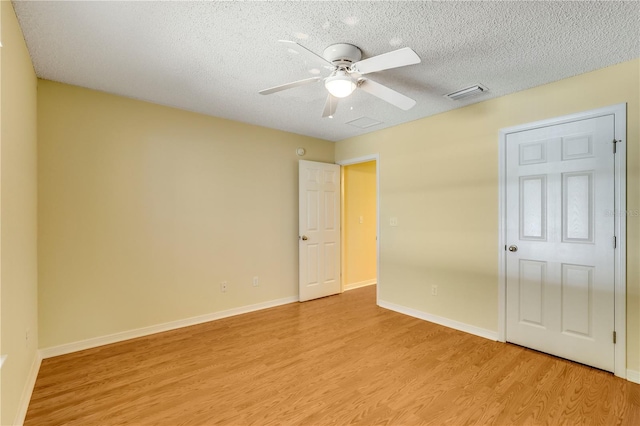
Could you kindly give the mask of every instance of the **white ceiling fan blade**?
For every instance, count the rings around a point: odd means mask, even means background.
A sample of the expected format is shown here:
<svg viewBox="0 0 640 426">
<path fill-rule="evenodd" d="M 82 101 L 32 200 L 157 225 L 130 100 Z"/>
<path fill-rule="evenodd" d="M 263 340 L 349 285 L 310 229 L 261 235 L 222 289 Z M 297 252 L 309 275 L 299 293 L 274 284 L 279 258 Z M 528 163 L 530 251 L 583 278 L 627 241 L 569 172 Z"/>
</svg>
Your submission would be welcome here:
<svg viewBox="0 0 640 426">
<path fill-rule="evenodd" d="M 415 64 L 422 62 L 420 58 L 409 46 L 401 49 L 386 53 L 362 60 L 353 64 L 352 69 L 360 74 L 364 74 Z"/>
<path fill-rule="evenodd" d="M 308 60 L 315 62 L 323 66 L 333 68 L 334 66 L 333 64 L 322 57 L 313 52 L 299 44 L 295 42 L 286 40 L 279 40 L 280 43 L 282 43 L 290 49 Z"/>
<path fill-rule="evenodd" d="M 330 94 L 328 94 L 325 104 L 322 116 L 324 118 L 328 117 L 333 116 L 335 112 L 337 107 L 338 99 Z"/>
<path fill-rule="evenodd" d="M 293 82 L 277 86 L 262 90 L 259 93 L 263 95 L 266 95 L 281 91 L 300 86 L 316 82 L 322 78 L 319 77 L 312 77 L 310 78 Z"/>
<path fill-rule="evenodd" d="M 359 88 L 403 110 L 408 110 L 415 106 L 416 101 L 406 96 L 379 83 L 373 81 L 369 79 L 365 79 L 360 83 Z"/>
</svg>

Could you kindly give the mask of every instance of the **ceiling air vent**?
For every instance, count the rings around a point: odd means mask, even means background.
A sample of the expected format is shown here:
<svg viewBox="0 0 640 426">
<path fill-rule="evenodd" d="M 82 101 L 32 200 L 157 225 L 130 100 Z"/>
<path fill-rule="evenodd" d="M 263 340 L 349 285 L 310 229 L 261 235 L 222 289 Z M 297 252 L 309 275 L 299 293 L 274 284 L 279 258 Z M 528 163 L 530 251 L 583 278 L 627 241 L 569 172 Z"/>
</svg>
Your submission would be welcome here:
<svg viewBox="0 0 640 426">
<path fill-rule="evenodd" d="M 489 90 L 484 86 L 478 84 L 456 91 L 447 94 L 443 96 L 452 100 L 460 100 L 481 94 Z"/>
<path fill-rule="evenodd" d="M 383 123 L 379 121 L 368 117 L 362 117 L 345 123 L 359 128 L 364 129 L 377 125 L 378 125 Z"/>
</svg>

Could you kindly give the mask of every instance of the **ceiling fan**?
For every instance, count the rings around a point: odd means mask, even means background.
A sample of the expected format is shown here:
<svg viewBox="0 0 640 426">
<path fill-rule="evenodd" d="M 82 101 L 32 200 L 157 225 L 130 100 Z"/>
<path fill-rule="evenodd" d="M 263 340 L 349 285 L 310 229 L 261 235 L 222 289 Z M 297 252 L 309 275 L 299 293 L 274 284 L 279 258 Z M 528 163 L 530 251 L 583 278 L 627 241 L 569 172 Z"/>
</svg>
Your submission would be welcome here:
<svg viewBox="0 0 640 426">
<path fill-rule="evenodd" d="M 308 60 L 315 62 L 332 71 L 330 75 L 324 78 L 317 76 L 273 87 L 260 91 L 261 95 L 266 95 L 323 80 L 328 93 L 322 117 L 332 117 L 335 112 L 339 98 L 348 97 L 357 87 L 403 110 L 409 110 L 416 104 L 414 100 L 390 88 L 363 76 L 370 73 L 420 63 L 420 57 L 411 49 L 407 47 L 369 58 L 361 60 L 361 50 L 356 46 L 344 43 L 330 45 L 326 48 L 322 57 L 293 41 L 280 40 L 291 52 L 299 54 Z"/>
</svg>

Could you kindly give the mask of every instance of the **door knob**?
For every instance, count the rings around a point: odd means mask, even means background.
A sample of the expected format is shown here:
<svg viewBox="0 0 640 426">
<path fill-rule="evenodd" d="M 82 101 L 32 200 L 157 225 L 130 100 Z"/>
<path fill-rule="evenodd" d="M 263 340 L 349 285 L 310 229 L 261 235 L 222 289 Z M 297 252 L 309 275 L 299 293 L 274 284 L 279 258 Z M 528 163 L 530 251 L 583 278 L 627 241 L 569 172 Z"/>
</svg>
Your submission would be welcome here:
<svg viewBox="0 0 640 426">
<path fill-rule="evenodd" d="M 304 241 L 307 241 L 308 239 L 309 238 L 305 235 L 304 235 L 300 238 Z"/>
<path fill-rule="evenodd" d="M 509 246 L 508 250 L 511 252 L 517 252 L 518 248 L 516 245 L 512 245 L 510 246 Z"/>
</svg>

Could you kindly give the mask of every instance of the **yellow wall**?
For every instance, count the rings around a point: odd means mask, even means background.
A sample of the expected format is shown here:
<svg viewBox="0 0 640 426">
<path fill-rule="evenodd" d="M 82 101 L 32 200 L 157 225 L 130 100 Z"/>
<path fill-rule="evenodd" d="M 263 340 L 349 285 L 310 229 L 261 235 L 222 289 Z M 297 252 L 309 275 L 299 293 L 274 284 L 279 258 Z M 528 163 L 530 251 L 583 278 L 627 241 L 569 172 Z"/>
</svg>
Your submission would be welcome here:
<svg viewBox="0 0 640 426">
<path fill-rule="evenodd" d="M 37 317 L 37 232 L 36 120 L 37 80 L 11 2 L 1 0 L 1 47 L 0 98 L 0 292 L 1 353 L 8 355 L 1 371 L 1 410 L 0 425 L 13 424 L 17 418 L 22 397 L 28 384 L 29 374 L 36 358 L 38 328 Z M 31 340 L 25 343 L 25 334 L 28 328 Z"/>
<path fill-rule="evenodd" d="M 352 285 L 369 281 L 375 281 L 376 275 L 376 161 L 362 163 L 343 166 L 343 206 L 344 210 L 343 223 L 344 235 L 343 260 L 343 287 L 348 288 Z"/>
<path fill-rule="evenodd" d="M 297 219 L 298 211 L 296 146 L 305 147 L 308 160 L 333 162 L 335 143 L 169 108 L 40 79 L 38 89 L 39 251 L 40 347 L 49 347 L 271 300 L 297 296 Z M 229 281 L 228 293 L 220 293 L 220 281 Z M 252 287 L 252 276 L 259 276 L 260 287 Z"/>
<path fill-rule="evenodd" d="M 336 161 L 377 153 L 380 155 L 380 213 L 381 217 L 379 294 L 382 300 L 493 331 L 498 330 L 498 132 L 502 128 L 621 103 L 627 102 L 627 209 L 640 210 L 640 139 L 640 59 L 621 64 L 395 127 L 338 142 L 336 148 Z M 640 371 L 640 218 L 632 216 L 627 219 L 627 368 Z M 393 216 L 398 218 L 398 227 L 390 227 L 388 219 Z M 438 285 L 438 296 L 431 296 L 431 284 Z"/>
</svg>

